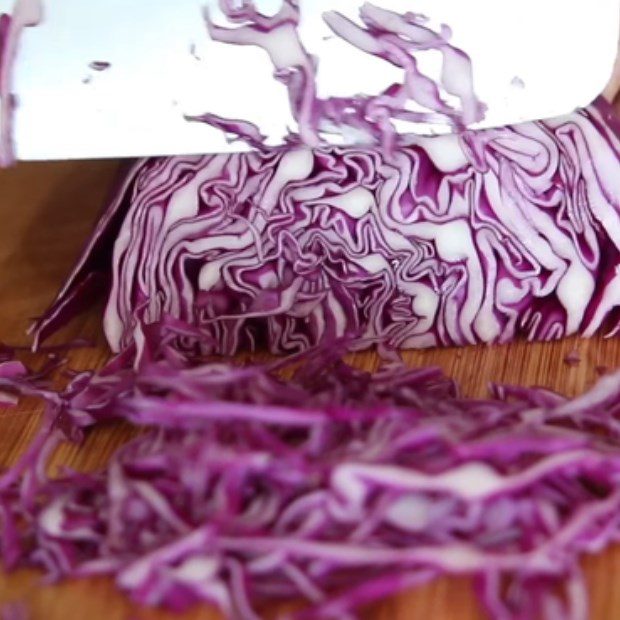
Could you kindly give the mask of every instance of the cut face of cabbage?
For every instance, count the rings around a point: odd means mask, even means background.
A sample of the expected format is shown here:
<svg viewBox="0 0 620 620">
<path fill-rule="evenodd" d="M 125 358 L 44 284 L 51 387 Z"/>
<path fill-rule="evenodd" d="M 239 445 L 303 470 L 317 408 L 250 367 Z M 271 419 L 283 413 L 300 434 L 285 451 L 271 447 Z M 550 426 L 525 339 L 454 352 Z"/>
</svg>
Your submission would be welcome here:
<svg viewBox="0 0 620 620">
<path fill-rule="evenodd" d="M 269 150 L 243 154 L 148 159 L 136 164 L 102 219 L 81 261 L 49 313 L 38 325 L 41 337 L 67 318 L 71 307 L 97 275 L 112 272 L 112 282 L 104 322 L 109 344 L 116 352 L 130 343 L 138 312 L 147 324 L 168 315 L 203 328 L 210 336 L 210 351 L 231 354 L 245 348 L 265 347 L 274 352 L 302 350 L 327 339 L 354 334 L 400 348 L 506 342 L 516 337 L 549 340 L 576 333 L 615 333 L 619 317 L 620 211 L 615 184 L 620 172 L 620 145 L 609 106 L 601 99 L 588 108 L 562 118 L 495 130 L 426 139 L 388 154 L 378 148 L 338 148 Z"/>
</svg>

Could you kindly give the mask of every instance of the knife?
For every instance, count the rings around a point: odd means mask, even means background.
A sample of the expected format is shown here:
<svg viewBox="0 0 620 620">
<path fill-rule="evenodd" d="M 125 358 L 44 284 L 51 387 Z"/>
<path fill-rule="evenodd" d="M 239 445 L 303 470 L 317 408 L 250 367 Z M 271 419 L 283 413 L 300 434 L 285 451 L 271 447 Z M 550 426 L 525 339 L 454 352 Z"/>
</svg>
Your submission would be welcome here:
<svg viewBox="0 0 620 620">
<path fill-rule="evenodd" d="M 266 54 L 256 48 L 229 45 L 210 39 L 203 17 L 205 6 L 221 24 L 226 21 L 216 0 L 40 0 L 44 12 L 38 26 L 22 30 L 12 72 L 11 90 L 16 104 L 13 114 L 12 140 L 16 157 L 21 160 L 39 160 L 185 154 L 248 150 L 246 143 L 230 140 L 223 131 L 208 125 L 187 122 L 186 117 L 209 113 L 254 122 L 272 146 L 282 143 L 290 128 L 295 126 L 285 86 L 273 78 L 273 66 Z M 471 57 L 476 95 L 487 105 L 486 117 L 471 128 L 493 127 L 561 115 L 588 104 L 603 90 L 610 77 L 618 48 L 620 0 L 520 0 L 516 1 L 478 0 L 376 0 L 373 4 L 399 12 L 408 10 L 428 16 L 430 25 L 448 24 L 452 32 L 452 43 Z M 333 34 L 323 16 L 332 9 L 359 23 L 360 0 L 301 0 L 300 35 L 305 46 L 318 60 L 318 90 L 324 97 L 379 93 L 392 83 L 402 81 L 402 69 L 364 53 Z M 431 76 L 440 69 L 437 51 L 421 51 L 416 57 L 421 68 Z M 451 125 L 420 124 L 415 131 L 426 136 L 454 131 Z M 256 7 L 267 14 L 276 12 L 282 0 L 255 0 Z M 13 11 L 15 0 L 0 0 L 0 13 Z M 6 107 L 8 96 L 0 104 Z"/>
</svg>

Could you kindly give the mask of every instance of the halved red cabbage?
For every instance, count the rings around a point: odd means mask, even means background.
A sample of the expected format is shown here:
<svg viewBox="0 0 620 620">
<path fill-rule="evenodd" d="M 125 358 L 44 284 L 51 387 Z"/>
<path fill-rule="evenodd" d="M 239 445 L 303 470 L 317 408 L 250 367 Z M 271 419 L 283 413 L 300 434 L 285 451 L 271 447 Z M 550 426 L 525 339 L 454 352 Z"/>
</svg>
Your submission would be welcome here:
<svg viewBox="0 0 620 620">
<path fill-rule="evenodd" d="M 42 337 L 68 316 L 65 310 L 96 273 L 112 271 L 112 285 L 104 321 L 109 344 L 116 352 L 132 341 L 137 311 L 148 324 L 167 314 L 200 327 L 209 337 L 207 351 L 228 354 L 247 348 L 266 347 L 275 352 L 302 350 L 322 341 L 354 333 L 400 348 L 506 342 L 516 337 L 551 340 L 573 333 L 618 332 L 620 216 L 615 180 L 620 174 L 620 144 L 609 105 L 601 99 L 588 108 L 562 118 L 476 133 L 426 139 L 388 155 L 373 148 L 338 148 L 270 150 L 255 153 L 148 159 L 137 163 L 105 215 L 79 264 L 48 314 L 37 326 Z M 109 246 L 115 237 L 113 257 Z"/>
<path fill-rule="evenodd" d="M 348 341 L 261 366 L 236 367 L 224 362 L 201 363 L 170 345 L 182 334 L 190 351 L 204 338 L 196 329 L 167 316 L 163 323 L 138 326 L 134 344 L 99 373 L 77 374 L 64 394 L 38 393 L 48 401 L 46 419 L 38 437 L 16 466 L 0 477 L 0 545 L 5 566 L 42 566 L 52 578 L 107 574 L 138 603 L 180 609 L 199 601 L 215 604 L 229 619 L 255 620 L 262 602 L 302 597 L 308 605 L 291 618 L 354 618 L 355 608 L 445 574 L 474 574 L 480 599 L 494 619 L 543 618 L 547 620 L 584 619 L 587 612 L 587 597 L 577 555 L 597 552 L 618 538 L 620 519 L 620 443 L 617 402 L 620 397 L 620 373 L 605 376 L 591 391 L 571 401 L 543 389 L 497 387 L 489 400 L 462 399 L 455 385 L 434 368 L 411 370 L 391 362 L 374 374 L 357 370 L 341 361 Z M 115 452 L 104 471 L 92 474 L 65 472 L 58 478 L 48 479 L 46 463 L 63 436 L 78 437 L 82 428 L 117 418 L 147 429 Z"/>
<path fill-rule="evenodd" d="M 360 12 L 363 28 L 333 12 L 325 16 L 334 31 L 357 47 L 404 68 L 405 84 L 375 97 L 358 97 L 353 116 L 330 116 L 334 102 L 316 97 L 315 66 L 297 34 L 298 3 L 287 0 L 272 18 L 258 13 L 252 2 L 220 4 L 234 27 L 216 25 L 206 16 L 210 35 L 221 42 L 263 47 L 273 60 L 277 76 L 287 84 L 301 140 L 309 146 L 320 144 L 318 133 L 325 119 L 341 129 L 358 120 L 384 147 L 265 148 L 255 153 L 148 159 L 137 163 L 99 225 L 75 271 L 35 331 L 40 340 L 70 314 L 69 309 L 101 272 L 113 271 L 112 286 L 104 321 L 109 343 L 115 352 L 130 344 L 137 316 L 148 324 L 168 315 L 200 327 L 208 337 L 204 352 L 232 354 L 244 348 L 266 347 L 275 352 L 304 350 L 322 341 L 353 334 L 396 348 L 505 342 L 518 336 L 548 340 L 579 332 L 590 335 L 602 328 L 612 335 L 617 329 L 620 214 L 613 180 L 620 171 L 617 123 L 603 98 L 588 108 L 562 118 L 485 131 L 416 140 L 397 149 L 392 121 L 409 99 L 423 98 L 427 106 L 464 126 L 483 113 L 475 94 L 469 57 L 449 43 L 449 31 L 434 32 L 415 14 L 398 15 L 365 3 Z M 431 47 L 443 54 L 442 89 L 460 100 L 460 108 L 448 110 L 439 96 L 440 86 L 418 73 L 413 52 Z M 260 146 L 261 132 L 251 124 L 207 114 L 198 118 Z M 113 258 L 108 244 L 116 238 Z"/>
</svg>

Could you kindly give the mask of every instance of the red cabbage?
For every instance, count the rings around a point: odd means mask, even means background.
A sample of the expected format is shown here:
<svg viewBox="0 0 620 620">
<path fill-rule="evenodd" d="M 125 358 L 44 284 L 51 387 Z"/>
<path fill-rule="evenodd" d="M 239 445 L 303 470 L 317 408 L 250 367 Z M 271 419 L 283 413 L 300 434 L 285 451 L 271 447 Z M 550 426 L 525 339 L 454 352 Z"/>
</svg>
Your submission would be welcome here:
<svg viewBox="0 0 620 620">
<path fill-rule="evenodd" d="M 199 327 L 209 336 L 204 351 L 231 354 L 243 348 L 267 347 L 274 352 L 302 350 L 320 342 L 353 333 L 380 340 L 394 348 L 441 346 L 510 341 L 516 337 L 549 340 L 572 334 L 616 333 L 618 326 L 618 267 L 620 263 L 620 212 L 613 179 L 619 172 L 620 143 L 607 104 L 601 99 L 588 108 L 562 118 L 463 135 L 422 139 L 387 156 L 374 148 L 273 149 L 254 153 L 147 159 L 136 164 L 104 217 L 72 277 L 37 330 L 42 338 L 68 316 L 67 308 L 97 273 L 112 273 L 112 285 L 104 320 L 108 342 L 117 351 L 131 342 L 138 310 L 147 324 L 167 314 Z M 110 257 L 110 240 L 115 238 L 114 255 Z"/>
<path fill-rule="evenodd" d="M 447 574 L 475 574 L 479 597 L 492 618 L 585 618 L 587 600 L 577 555 L 598 552 L 618 537 L 620 523 L 619 372 L 604 377 L 591 391 L 571 401 L 551 391 L 497 386 L 489 400 L 460 398 L 456 385 L 435 368 L 412 370 L 392 361 L 373 374 L 354 369 L 340 359 L 350 342 L 338 343 L 266 365 L 235 366 L 220 361 L 207 363 L 170 345 L 182 334 L 189 350 L 203 338 L 197 330 L 168 317 L 163 323 L 139 326 L 134 345 L 112 360 L 99 374 L 83 373 L 74 377 L 66 391 L 51 398 L 43 389 L 38 393 L 48 401 L 46 420 L 37 439 L 17 465 L 0 478 L 1 552 L 7 566 L 43 566 L 51 578 L 108 574 L 139 603 L 182 609 L 197 601 L 215 604 L 228 618 L 255 619 L 262 602 L 302 597 L 308 604 L 295 618 L 352 618 L 356 607 Z M 146 430 L 116 451 L 104 471 L 92 474 L 66 472 L 51 480 L 45 473 L 47 461 L 63 436 L 80 437 L 80 429 L 117 418 Z"/>
<path fill-rule="evenodd" d="M 274 76 L 287 86 L 293 116 L 297 122 L 299 135 L 290 133 L 289 142 L 300 142 L 310 147 L 317 147 L 329 137 L 340 136 L 347 145 L 351 142 L 380 143 L 387 154 L 398 144 L 407 143 L 413 138 L 405 132 L 420 123 L 448 125 L 459 131 L 483 118 L 485 107 L 475 96 L 471 61 L 467 54 L 450 43 L 452 32 L 445 24 L 437 31 L 432 29 L 426 17 L 409 12 L 402 15 L 365 2 L 360 9 L 361 26 L 336 11 L 325 12 L 323 18 L 334 34 L 361 50 L 403 70 L 403 84 L 393 84 L 377 95 L 355 94 L 349 97 L 318 97 L 316 79 L 318 59 L 306 50 L 297 30 L 300 19 L 299 3 L 295 0 L 284 0 L 281 8 L 274 16 L 266 16 L 257 11 L 252 1 L 240 5 L 230 0 L 225 0 L 219 4 L 233 27 L 215 25 L 206 9 L 205 18 L 209 34 L 213 40 L 229 44 L 257 46 L 264 49 L 274 64 Z M 442 66 L 438 83 L 418 68 L 416 52 L 436 50 L 442 55 Z M 222 127 L 222 119 L 206 113 L 200 120 L 243 136 L 248 134 L 240 125 L 243 121 L 227 121 L 228 127 Z M 256 147 L 258 130 L 253 128 L 248 142 Z M 400 121 L 399 132 L 395 124 Z"/>
<path fill-rule="evenodd" d="M 113 351 L 129 346 L 137 319 L 151 324 L 167 314 L 202 329 L 204 353 L 232 354 L 244 348 L 268 348 L 275 353 L 303 350 L 323 341 L 354 334 L 377 340 L 389 349 L 505 342 L 519 336 L 547 341 L 575 333 L 616 332 L 620 218 L 613 180 L 620 169 L 618 124 L 604 99 L 565 117 L 503 128 L 431 138 L 414 138 L 409 146 L 398 145 L 392 121 L 411 97 L 463 127 L 484 111 L 474 94 L 469 57 L 449 43 L 449 30 L 432 31 L 418 15 L 400 16 L 365 3 L 360 12 L 363 28 L 333 12 L 324 18 L 347 41 L 404 68 L 405 84 L 375 97 L 356 97 L 352 117 L 329 115 L 342 104 L 316 96 L 315 62 L 304 48 L 297 31 L 298 3 L 287 0 L 273 17 L 258 14 L 252 2 L 221 4 L 233 27 L 215 25 L 206 14 L 210 36 L 221 42 L 264 47 L 273 61 L 277 77 L 287 84 L 301 140 L 307 146 L 318 145 L 324 120 L 341 129 L 355 125 L 377 139 L 381 147 L 266 148 L 258 126 L 209 114 L 189 119 L 207 122 L 263 148 L 253 153 L 147 159 L 137 163 L 109 207 L 72 275 L 34 332 L 38 342 L 65 320 L 101 273 L 112 273 L 112 287 L 103 323 Z M 433 48 L 443 53 L 441 85 L 417 72 L 414 51 Z M 440 90 L 457 97 L 461 107 L 448 111 Z"/>
<path fill-rule="evenodd" d="M 211 113 L 207 113 L 197 116 L 185 116 L 186 120 L 193 122 L 197 122 L 206 123 L 215 127 L 232 136 L 231 141 L 238 140 L 243 140 L 251 146 L 258 149 L 262 149 L 266 140 L 266 136 L 261 133 L 259 128 L 252 123 L 246 121 L 230 120 Z"/>
</svg>

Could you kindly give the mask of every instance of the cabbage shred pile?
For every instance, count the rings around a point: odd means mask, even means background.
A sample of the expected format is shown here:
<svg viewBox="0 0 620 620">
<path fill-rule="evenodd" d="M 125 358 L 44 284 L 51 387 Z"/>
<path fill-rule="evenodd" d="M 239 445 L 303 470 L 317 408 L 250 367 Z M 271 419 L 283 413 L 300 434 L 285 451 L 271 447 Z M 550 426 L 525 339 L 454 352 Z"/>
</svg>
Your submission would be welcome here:
<svg viewBox="0 0 620 620">
<path fill-rule="evenodd" d="M 6 566 L 41 565 L 53 578 L 108 574 L 139 603 L 183 609 L 195 602 L 214 603 L 228 618 L 257 619 L 262 602 L 303 597 L 308 605 L 295 618 L 350 618 L 357 607 L 447 574 L 475 574 L 479 597 L 492 618 L 586 618 L 587 600 L 577 554 L 599 552 L 620 534 L 620 445 L 619 424 L 620 372 L 604 377 L 591 391 L 572 401 L 542 389 L 496 387 L 490 399 L 472 400 L 459 397 L 457 386 L 437 369 L 410 369 L 391 361 L 372 374 L 355 369 L 341 359 L 351 343 L 345 341 L 263 365 L 234 366 L 220 361 L 206 363 L 171 346 L 178 336 L 200 343 L 201 335 L 171 318 L 162 323 L 141 327 L 136 342 L 99 372 L 75 375 L 65 393 L 55 394 L 10 369 L 0 374 L 3 391 L 37 393 L 47 401 L 46 420 L 37 439 L 13 469 L 0 478 L 1 550 Z M 95 474 L 67 473 L 52 479 L 44 473 L 53 448 L 65 438 L 78 438 L 85 428 L 114 420 L 125 420 L 145 431 L 115 452 L 105 470 Z"/>
<path fill-rule="evenodd" d="M 100 372 L 72 373 L 64 391 L 50 390 L 47 379 L 60 362 L 57 355 L 37 374 L 26 369 L 9 349 L 0 349 L 0 402 L 10 404 L 19 396 L 36 396 L 45 402 L 44 420 L 37 436 L 18 462 L 0 476 L 0 550 L 6 567 L 42 566 L 50 577 L 110 575 L 137 603 L 183 609 L 196 602 L 215 604 L 229 619 L 256 620 L 267 601 L 303 599 L 306 605 L 290 617 L 350 620 L 362 606 L 447 574 L 475 575 L 477 595 L 492 619 L 586 619 L 587 598 L 578 555 L 598 552 L 620 537 L 620 371 L 605 376 L 588 392 L 572 401 L 547 390 L 495 385 L 488 399 L 467 399 L 439 369 L 408 369 L 398 359 L 397 348 L 509 341 L 517 336 L 552 340 L 572 333 L 617 332 L 620 215 L 615 181 L 620 171 L 618 122 L 604 100 L 564 118 L 474 133 L 464 128 L 485 110 L 474 94 L 469 58 L 449 43 L 449 29 L 432 30 L 418 15 L 398 15 L 364 4 L 360 26 L 333 12 L 325 16 L 333 32 L 350 43 L 403 69 L 404 82 L 374 96 L 320 100 L 315 87 L 316 62 L 297 37 L 298 6 L 288 0 L 276 16 L 262 16 L 251 3 L 221 2 L 232 27 L 206 22 L 214 40 L 263 47 L 274 61 L 275 76 L 285 84 L 299 128 L 283 149 L 265 147 L 260 127 L 207 113 L 189 120 L 208 122 L 251 143 L 257 150 L 249 154 L 149 159 L 135 163 L 102 217 L 72 275 L 34 331 L 37 344 L 68 319 L 105 277 L 112 275 L 104 328 L 115 355 Z M 130 424 L 141 433 L 116 451 L 101 472 L 47 474 L 55 447 L 113 421 Z M 446 138 L 400 140 L 395 121 L 446 121 L 461 132 Z M 378 345 L 386 360 L 376 373 L 362 372 L 343 360 L 347 351 Z M 289 356 L 266 364 L 237 365 L 212 356 L 262 348 Z M 426 49 L 441 50 L 444 66 L 438 85 L 418 71 L 414 53 Z M 324 144 L 336 127 L 367 137 L 365 145 L 345 148 Z M 285 58 L 274 47 L 276 38 L 289 42 Z M 410 113 L 411 99 L 427 111 Z"/>
</svg>

